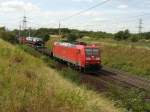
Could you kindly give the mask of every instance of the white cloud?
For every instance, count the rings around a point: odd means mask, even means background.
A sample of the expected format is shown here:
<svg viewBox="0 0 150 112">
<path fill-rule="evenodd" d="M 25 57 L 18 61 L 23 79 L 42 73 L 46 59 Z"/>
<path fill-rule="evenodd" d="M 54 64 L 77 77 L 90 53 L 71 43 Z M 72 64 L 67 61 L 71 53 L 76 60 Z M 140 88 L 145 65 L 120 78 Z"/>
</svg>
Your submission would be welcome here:
<svg viewBox="0 0 150 112">
<path fill-rule="evenodd" d="M 98 21 L 96 22 L 102 21 L 106 21 L 111 20 L 107 18 L 103 18 L 99 17 L 101 18 L 94 18 L 94 21 Z"/>
<path fill-rule="evenodd" d="M 95 0 L 71 0 L 74 2 L 93 2 Z"/>
<path fill-rule="evenodd" d="M 15 11 L 25 11 L 23 10 L 28 11 L 38 11 L 39 9 L 40 8 L 35 5 L 29 2 L 26 3 L 22 1 L 16 0 L 10 0 L 8 1 L 2 1 L 0 4 L 0 11 L 8 12 Z"/>
<path fill-rule="evenodd" d="M 124 5 L 119 5 L 118 8 L 123 9 L 128 8 L 128 5 L 122 4 Z"/>
<path fill-rule="evenodd" d="M 91 2 L 89 3 L 94 2 L 101 2 L 99 1 L 103 2 L 108 0 L 71 0 L 74 2 Z"/>
</svg>

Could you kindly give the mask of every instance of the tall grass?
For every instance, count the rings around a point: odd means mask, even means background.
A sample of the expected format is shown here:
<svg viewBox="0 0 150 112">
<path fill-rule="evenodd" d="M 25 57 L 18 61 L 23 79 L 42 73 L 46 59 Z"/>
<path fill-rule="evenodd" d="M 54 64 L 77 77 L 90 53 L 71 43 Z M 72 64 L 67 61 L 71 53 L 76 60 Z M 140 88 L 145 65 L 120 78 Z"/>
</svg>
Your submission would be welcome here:
<svg viewBox="0 0 150 112">
<path fill-rule="evenodd" d="M 117 112 L 121 111 L 121 109 L 117 109 L 112 102 L 107 99 L 104 97 L 99 95 L 94 92 L 78 87 L 74 84 L 71 84 L 71 83 L 60 76 L 58 74 L 55 70 L 51 69 L 38 58 L 32 57 L 31 55 L 27 54 L 19 49 L 1 40 L 0 41 L 0 112 Z"/>
<path fill-rule="evenodd" d="M 146 77 L 149 77 L 150 79 L 150 51 L 145 49 L 132 47 L 116 46 L 111 46 L 107 45 L 102 48 L 102 58 L 103 64 L 111 67 L 123 70 L 131 73 L 132 74 L 138 75 Z"/>
<path fill-rule="evenodd" d="M 114 100 L 115 103 L 116 101 L 116 105 L 119 106 L 126 108 L 127 110 L 133 112 L 131 111 L 136 112 L 149 112 L 150 110 L 150 103 L 148 102 L 144 99 L 147 94 L 148 96 L 148 93 L 146 93 L 138 89 L 132 88 L 125 88 L 118 86 L 120 87 L 114 86 L 110 86 L 109 89 L 109 93 L 108 91 L 106 95 L 110 98 Z"/>
</svg>

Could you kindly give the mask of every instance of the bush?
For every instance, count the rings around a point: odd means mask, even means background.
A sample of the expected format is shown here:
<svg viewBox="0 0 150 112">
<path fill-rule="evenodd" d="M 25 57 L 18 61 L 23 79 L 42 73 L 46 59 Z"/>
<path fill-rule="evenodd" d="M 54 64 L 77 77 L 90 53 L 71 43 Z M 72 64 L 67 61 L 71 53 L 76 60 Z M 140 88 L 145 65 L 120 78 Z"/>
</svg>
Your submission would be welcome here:
<svg viewBox="0 0 150 112">
<path fill-rule="evenodd" d="M 111 96 L 111 98 L 115 100 L 115 101 L 118 106 L 122 106 L 126 108 L 128 111 L 135 112 L 147 112 L 149 111 L 149 107 L 148 103 L 144 100 L 145 93 L 140 91 L 141 90 L 135 89 L 128 89 L 130 88 L 126 89 L 117 87 L 110 87 L 110 91 L 112 91 L 107 95 Z"/>
<path fill-rule="evenodd" d="M 47 34 L 45 34 L 43 38 L 43 41 L 46 42 L 50 39 L 50 36 Z"/>
<path fill-rule="evenodd" d="M 79 39 L 78 34 L 74 33 L 69 33 L 71 34 L 67 34 L 66 37 L 68 41 L 72 42 L 77 40 L 78 37 Z"/>
<path fill-rule="evenodd" d="M 17 42 L 17 39 L 13 33 L 9 31 L 6 31 L 5 28 L 0 28 L 0 38 L 2 38 L 4 40 L 14 44 Z"/>
<path fill-rule="evenodd" d="M 120 31 L 114 35 L 114 39 L 117 40 L 125 40 L 129 38 L 130 37 L 130 33 L 129 30 L 124 30 L 126 31 Z"/>
<path fill-rule="evenodd" d="M 138 37 L 133 35 L 130 39 L 132 43 L 133 42 L 136 42 L 140 39 Z"/>
</svg>

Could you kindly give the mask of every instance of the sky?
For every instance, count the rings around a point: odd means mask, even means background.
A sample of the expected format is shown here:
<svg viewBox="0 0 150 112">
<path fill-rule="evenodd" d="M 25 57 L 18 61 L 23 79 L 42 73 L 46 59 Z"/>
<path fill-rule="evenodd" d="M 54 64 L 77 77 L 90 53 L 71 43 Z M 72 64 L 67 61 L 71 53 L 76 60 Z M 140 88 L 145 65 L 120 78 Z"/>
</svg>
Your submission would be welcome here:
<svg viewBox="0 0 150 112">
<path fill-rule="evenodd" d="M 128 29 L 132 32 L 138 32 L 139 20 L 140 19 L 142 19 L 142 31 L 145 32 L 150 31 L 150 0 L 110 0 L 104 4 L 80 14 L 81 15 L 71 16 L 81 11 L 89 8 L 93 6 L 102 2 L 106 1 L 108 0 L 0 0 L 0 26 L 5 26 L 9 29 L 13 29 L 18 28 L 21 23 L 22 25 L 23 16 L 26 15 L 27 17 L 27 27 L 36 28 L 44 27 L 51 28 L 58 28 L 60 21 L 61 27 L 65 28 L 69 28 L 83 30 L 102 31 L 109 32 L 113 33 L 118 31 Z"/>
</svg>

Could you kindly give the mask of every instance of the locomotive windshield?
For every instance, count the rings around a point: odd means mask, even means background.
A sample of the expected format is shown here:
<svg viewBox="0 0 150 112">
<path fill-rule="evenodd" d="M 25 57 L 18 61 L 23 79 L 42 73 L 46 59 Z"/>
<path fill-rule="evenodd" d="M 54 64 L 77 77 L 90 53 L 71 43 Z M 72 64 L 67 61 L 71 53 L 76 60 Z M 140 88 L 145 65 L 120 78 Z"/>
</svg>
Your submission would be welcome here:
<svg viewBox="0 0 150 112">
<path fill-rule="evenodd" d="M 99 56 L 99 49 L 97 48 L 87 48 L 85 49 L 86 55 L 87 57 L 94 56 Z"/>
<path fill-rule="evenodd" d="M 93 55 L 95 56 L 99 56 L 99 49 L 98 48 L 94 48 L 93 51 Z"/>
<path fill-rule="evenodd" d="M 92 56 L 92 49 L 90 48 L 86 48 L 86 55 L 87 57 Z"/>
</svg>

